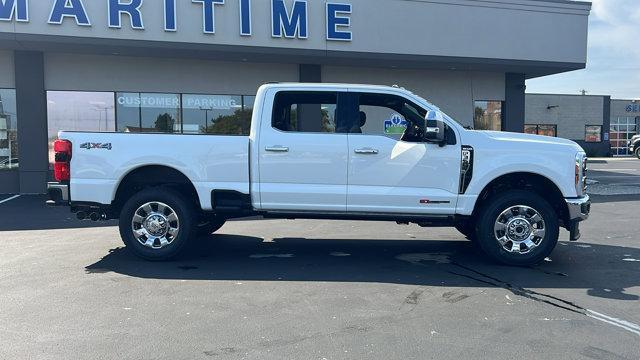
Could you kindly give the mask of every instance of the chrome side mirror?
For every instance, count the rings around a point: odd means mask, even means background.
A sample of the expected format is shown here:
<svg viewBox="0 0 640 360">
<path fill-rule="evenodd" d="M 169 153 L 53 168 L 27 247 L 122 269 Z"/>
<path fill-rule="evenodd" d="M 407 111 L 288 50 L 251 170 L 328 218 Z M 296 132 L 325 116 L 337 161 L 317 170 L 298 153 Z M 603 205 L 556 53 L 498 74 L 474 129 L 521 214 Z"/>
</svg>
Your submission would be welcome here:
<svg viewBox="0 0 640 360">
<path fill-rule="evenodd" d="M 437 143 L 441 146 L 444 146 L 446 142 L 445 139 L 445 129 L 444 118 L 441 112 L 433 110 L 429 110 L 426 115 L 425 118 L 426 123 L 424 135 L 424 141 L 432 143 Z"/>
</svg>

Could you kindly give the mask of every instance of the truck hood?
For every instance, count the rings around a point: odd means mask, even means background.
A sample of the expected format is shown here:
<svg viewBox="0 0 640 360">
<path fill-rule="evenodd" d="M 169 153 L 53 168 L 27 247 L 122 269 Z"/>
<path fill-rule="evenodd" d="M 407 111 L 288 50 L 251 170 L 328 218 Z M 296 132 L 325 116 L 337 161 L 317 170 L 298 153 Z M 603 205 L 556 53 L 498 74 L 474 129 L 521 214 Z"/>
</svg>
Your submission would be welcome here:
<svg viewBox="0 0 640 360">
<path fill-rule="evenodd" d="M 472 131 L 477 134 L 481 134 L 494 141 L 502 143 L 507 146 L 511 143 L 513 145 L 518 147 L 525 146 L 532 148 L 544 147 L 551 148 L 556 148 L 559 150 L 572 150 L 576 152 L 585 152 L 576 142 L 566 139 L 554 137 L 509 132 L 493 131 Z"/>
</svg>

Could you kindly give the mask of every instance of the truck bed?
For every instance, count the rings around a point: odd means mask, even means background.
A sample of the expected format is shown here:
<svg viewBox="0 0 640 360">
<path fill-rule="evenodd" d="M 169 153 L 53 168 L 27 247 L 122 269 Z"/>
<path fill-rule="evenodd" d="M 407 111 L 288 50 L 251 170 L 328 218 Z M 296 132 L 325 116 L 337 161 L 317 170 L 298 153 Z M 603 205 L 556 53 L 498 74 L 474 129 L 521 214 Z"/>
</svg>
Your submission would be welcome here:
<svg viewBox="0 0 640 360">
<path fill-rule="evenodd" d="M 114 198 L 118 183 L 129 173 L 142 166 L 163 166 L 175 169 L 189 178 L 197 190 L 203 210 L 211 210 L 211 190 L 232 190 L 249 194 L 249 137 L 245 136 L 192 135 L 116 133 L 79 132 L 60 132 L 59 138 L 71 141 L 73 145 L 71 167 L 70 198 L 75 202 L 89 202 L 103 204 L 110 204 Z"/>
</svg>

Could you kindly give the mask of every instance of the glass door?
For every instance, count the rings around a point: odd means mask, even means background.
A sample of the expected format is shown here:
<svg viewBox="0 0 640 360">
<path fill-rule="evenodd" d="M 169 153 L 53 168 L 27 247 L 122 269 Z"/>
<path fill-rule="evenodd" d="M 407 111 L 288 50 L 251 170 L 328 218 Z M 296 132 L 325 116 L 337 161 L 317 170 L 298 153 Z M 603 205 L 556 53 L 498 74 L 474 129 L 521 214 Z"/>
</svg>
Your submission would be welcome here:
<svg viewBox="0 0 640 360">
<path fill-rule="evenodd" d="M 610 140 L 613 156 L 629 156 L 628 142 L 633 136 L 637 134 L 637 128 L 636 119 L 633 117 L 618 117 L 614 119 L 611 119 L 610 134 Z"/>
</svg>

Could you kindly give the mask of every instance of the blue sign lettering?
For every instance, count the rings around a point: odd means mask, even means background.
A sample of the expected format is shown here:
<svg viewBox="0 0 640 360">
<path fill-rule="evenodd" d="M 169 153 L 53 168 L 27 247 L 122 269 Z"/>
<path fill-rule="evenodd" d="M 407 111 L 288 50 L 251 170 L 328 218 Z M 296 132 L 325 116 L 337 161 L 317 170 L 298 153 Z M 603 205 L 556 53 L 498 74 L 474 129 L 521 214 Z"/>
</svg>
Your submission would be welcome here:
<svg viewBox="0 0 640 360">
<path fill-rule="evenodd" d="M 192 0 L 193 3 L 202 3 L 203 7 L 203 32 L 209 34 L 215 34 L 215 16 L 214 5 L 219 4 L 224 5 L 224 0 Z"/>
<path fill-rule="evenodd" d="M 640 112 L 640 105 L 638 104 L 629 104 L 626 108 L 626 112 Z"/>
<path fill-rule="evenodd" d="M 89 20 L 82 0 L 55 0 L 49 17 L 48 23 L 53 24 L 62 24 L 65 17 L 73 17 L 78 25 L 87 26 L 92 26 Z"/>
<path fill-rule="evenodd" d="M 349 15 L 351 14 L 351 4 L 326 3 L 327 13 L 327 40 L 346 41 L 352 41 L 352 31 L 338 30 L 338 28 L 346 28 L 350 27 L 350 19 Z"/>
<path fill-rule="evenodd" d="M 271 34 L 272 38 L 307 39 L 309 35 L 309 13 L 308 0 L 269 0 L 271 8 Z M 350 0 L 326 0 L 325 20 L 327 41 L 352 41 L 351 23 L 352 5 L 347 3 L 329 2 L 333 1 L 343 1 L 348 2 Z M 143 0 L 90 0 L 97 3 L 101 1 L 107 1 L 108 28 L 121 28 L 123 15 L 129 18 L 131 28 L 144 31 L 143 14 Z M 48 19 L 48 24 L 62 25 L 66 18 L 73 18 L 78 26 L 92 26 L 88 12 L 82 0 L 49 0 L 53 4 Z M 40 7 L 46 0 L 0 0 L 0 21 L 29 22 L 29 1 L 36 1 Z M 202 5 L 202 20 L 203 34 L 216 34 L 215 10 L 222 11 L 224 15 L 229 15 L 229 9 L 220 8 L 216 10 L 216 5 L 225 5 L 225 0 L 191 0 L 191 4 Z M 148 6 L 163 6 L 164 32 L 178 32 L 178 0 L 155 0 L 148 2 Z M 253 36 L 253 27 L 252 6 L 256 4 L 250 0 L 232 0 L 237 2 L 239 6 L 239 26 L 240 36 L 245 37 Z M 316 16 L 311 20 L 321 19 Z"/>
<path fill-rule="evenodd" d="M 272 0 L 271 6 L 272 20 L 272 37 L 282 37 L 284 31 L 284 37 L 289 38 L 295 38 L 306 39 L 308 36 L 307 25 L 308 21 L 307 12 L 307 0 L 295 0 L 293 4 L 293 8 L 290 15 L 283 0 Z"/>
<path fill-rule="evenodd" d="M 128 15 L 130 19 L 131 27 L 134 29 L 138 29 L 143 30 L 144 28 L 142 16 L 140 9 L 144 0 L 131 0 L 127 3 L 121 3 L 121 0 L 108 0 L 109 23 L 109 27 L 114 28 L 121 28 L 121 15 L 124 13 Z"/>
<path fill-rule="evenodd" d="M 174 32 L 172 31 L 177 31 L 176 12 L 176 0 L 164 0 L 164 30 Z"/>
<path fill-rule="evenodd" d="M 27 0 L 0 0 L 0 21 L 12 21 L 15 14 L 16 21 L 21 22 L 27 22 L 29 21 Z"/>
<path fill-rule="evenodd" d="M 251 0 L 239 0 L 240 12 L 240 34 L 243 36 L 252 36 L 251 9 Z"/>
</svg>

